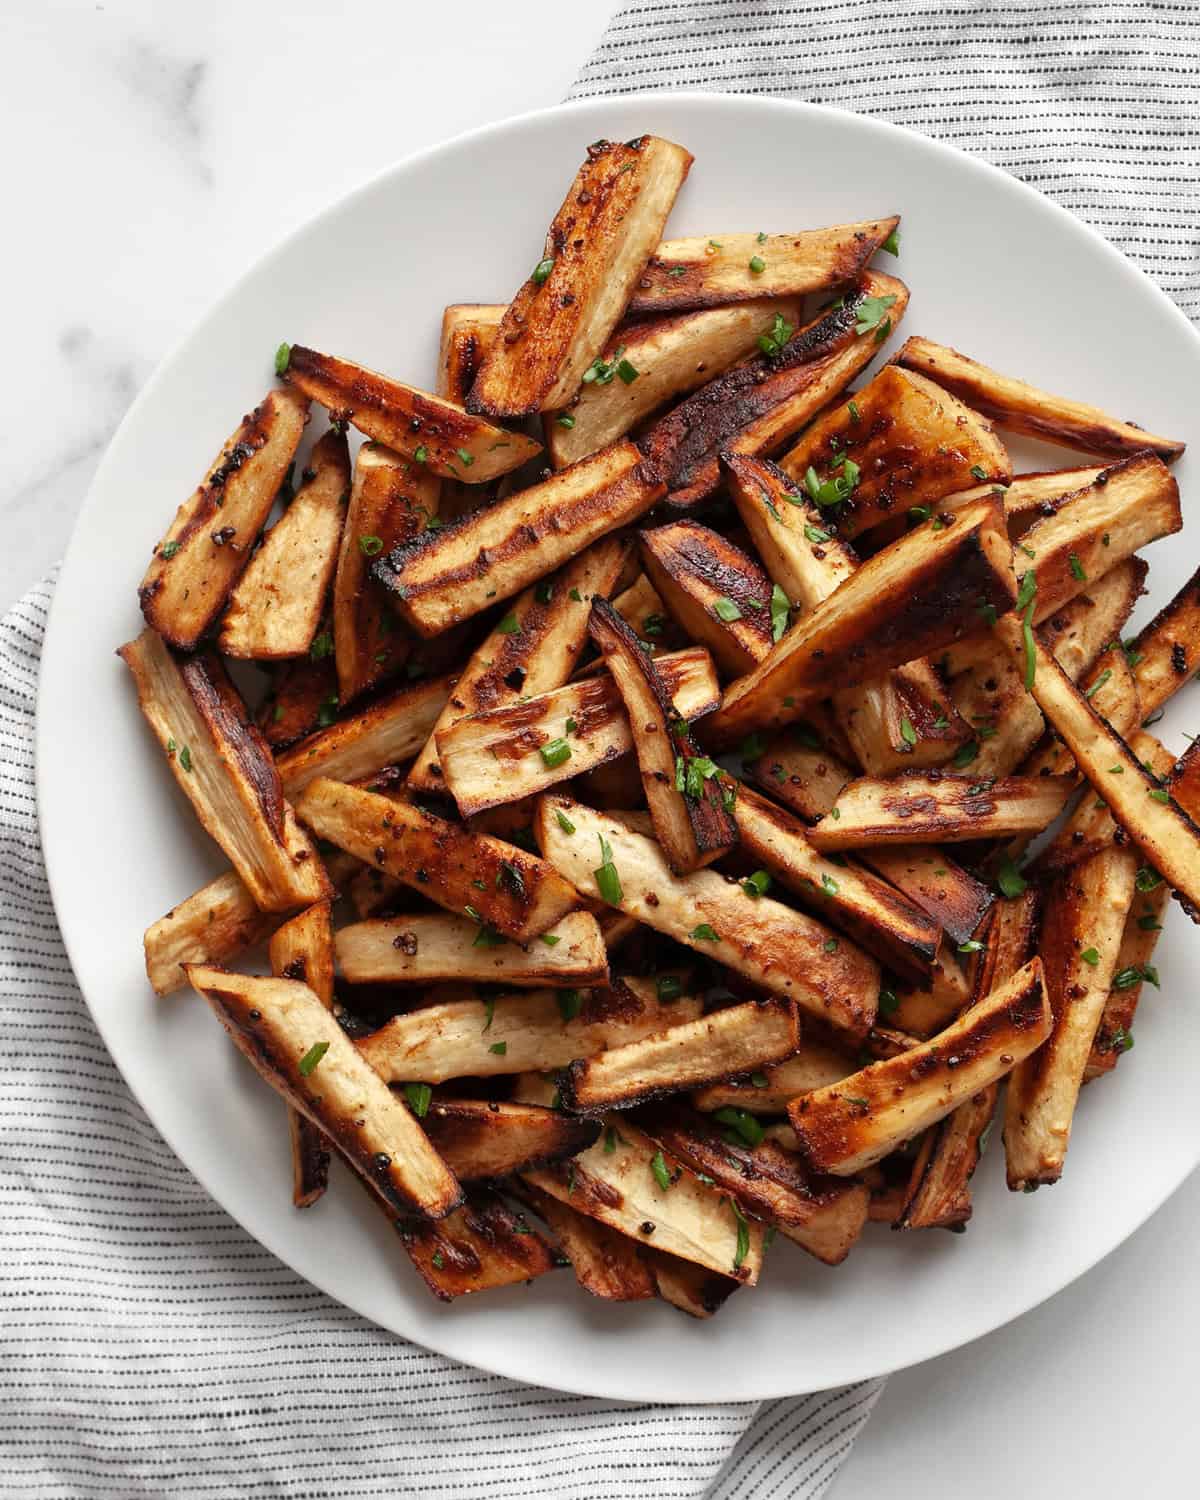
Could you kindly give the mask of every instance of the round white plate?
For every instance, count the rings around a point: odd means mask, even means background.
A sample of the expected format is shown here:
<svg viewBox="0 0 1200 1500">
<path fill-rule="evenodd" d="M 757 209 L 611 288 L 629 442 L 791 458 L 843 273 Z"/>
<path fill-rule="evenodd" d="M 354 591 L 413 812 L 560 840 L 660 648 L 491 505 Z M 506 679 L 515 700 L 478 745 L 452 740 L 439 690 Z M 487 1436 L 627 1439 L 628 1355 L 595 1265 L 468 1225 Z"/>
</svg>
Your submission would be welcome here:
<svg viewBox="0 0 1200 1500">
<path fill-rule="evenodd" d="M 145 926 L 223 866 L 161 766 L 114 648 L 140 628 L 135 591 L 152 545 L 227 433 L 271 383 L 273 350 L 284 338 L 341 353 L 418 383 L 432 383 L 441 309 L 448 301 L 504 301 L 539 256 L 544 230 L 588 141 L 652 131 L 685 143 L 697 160 L 671 221 L 672 235 L 800 228 L 903 212 L 903 254 L 895 268 L 913 289 L 904 331 L 925 333 L 1012 372 L 1200 445 L 1200 341 L 1176 308 L 1110 246 L 1032 190 L 967 156 L 884 124 L 812 106 L 751 98 L 662 94 L 565 106 L 480 131 L 408 161 L 331 208 L 256 266 L 158 370 L 128 415 L 98 472 L 71 543 L 52 612 L 43 661 L 38 749 L 41 826 L 56 906 L 72 962 L 101 1033 L 141 1104 L 185 1163 L 234 1217 L 302 1276 L 381 1325 L 460 1360 L 522 1380 L 611 1398 L 684 1402 L 766 1398 L 830 1387 L 924 1360 L 989 1332 L 1069 1284 L 1140 1225 L 1200 1160 L 1200 996 L 1191 984 L 1198 946 L 1189 922 L 1173 909 L 1160 951 L 1163 989 L 1142 999 L 1135 1050 L 1110 1078 L 1084 1090 L 1064 1181 L 1029 1198 L 1006 1193 L 997 1139 L 975 1179 L 976 1212 L 966 1234 L 893 1234 L 873 1225 L 844 1266 L 830 1270 L 780 1240 L 760 1288 L 737 1294 L 713 1322 L 695 1323 L 665 1305 L 604 1305 L 579 1291 L 566 1271 L 526 1287 L 443 1306 L 429 1298 L 385 1224 L 355 1185 L 338 1176 L 325 1200 L 301 1214 L 291 1208 L 284 1108 L 226 1042 L 206 1006 L 188 992 L 156 1001 L 141 969 Z M 1195 548 L 1186 538 L 1155 546 L 1143 620 L 1184 582 Z M 1187 693 L 1162 728 L 1176 748 L 1196 699 Z M 1186 492 L 1193 460 L 1178 468 Z"/>
</svg>

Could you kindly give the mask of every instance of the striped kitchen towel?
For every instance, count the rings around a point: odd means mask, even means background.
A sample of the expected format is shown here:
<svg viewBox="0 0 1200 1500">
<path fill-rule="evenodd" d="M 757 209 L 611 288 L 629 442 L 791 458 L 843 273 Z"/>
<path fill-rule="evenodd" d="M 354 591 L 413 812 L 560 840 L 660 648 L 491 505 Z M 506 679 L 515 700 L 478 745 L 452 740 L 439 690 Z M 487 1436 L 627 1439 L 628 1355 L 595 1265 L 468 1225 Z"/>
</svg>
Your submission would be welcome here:
<svg viewBox="0 0 1200 1500">
<path fill-rule="evenodd" d="M 877 1398 L 882 1382 L 762 1405 L 655 1408 L 558 1395 L 472 1371 L 376 1329 L 303 1282 L 236 1226 L 180 1165 L 131 1097 L 92 1026 L 61 946 L 40 853 L 33 785 L 33 713 L 39 653 L 52 582 L 31 591 L 0 624 L 0 1183 L 0 1494 L 23 1497 L 278 1497 L 441 1496 L 450 1500 L 663 1497 L 757 1500 L 821 1496 Z M 1191 313 L 1200 312 L 1200 268 L 1192 225 L 1200 208 L 1200 7 L 1183 4 L 972 4 L 965 0 L 814 0 L 801 6 L 760 0 L 667 0 L 621 8 L 575 87 L 574 97 L 673 86 L 794 95 L 884 116 L 976 151 L 1042 188 L 1117 242 Z"/>
</svg>

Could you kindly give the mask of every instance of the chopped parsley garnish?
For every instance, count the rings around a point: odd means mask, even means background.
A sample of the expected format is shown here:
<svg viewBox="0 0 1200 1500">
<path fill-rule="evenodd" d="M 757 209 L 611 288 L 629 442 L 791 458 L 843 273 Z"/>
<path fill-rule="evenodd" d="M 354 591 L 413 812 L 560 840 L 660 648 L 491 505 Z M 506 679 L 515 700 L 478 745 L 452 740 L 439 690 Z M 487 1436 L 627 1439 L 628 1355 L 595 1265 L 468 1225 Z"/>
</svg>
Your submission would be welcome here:
<svg viewBox="0 0 1200 1500">
<path fill-rule="evenodd" d="M 521 633 L 521 626 L 515 613 L 510 611 L 500 621 L 496 627 L 497 632 L 508 635 L 513 635 Z"/>
<path fill-rule="evenodd" d="M 832 897 L 838 894 L 840 888 L 838 882 L 827 873 L 823 873 L 821 877 L 821 882 L 822 890 L 828 895 Z"/>
<path fill-rule="evenodd" d="M 804 534 L 807 540 L 817 545 L 822 544 L 831 540 L 832 534 L 810 524 L 806 524 L 804 528 Z"/>
<path fill-rule="evenodd" d="M 740 1137 L 742 1142 L 752 1148 L 760 1144 L 764 1138 L 764 1129 L 759 1120 L 750 1112 L 732 1106 L 728 1106 L 715 1111 L 713 1115 L 714 1121 L 726 1127 Z"/>
<path fill-rule="evenodd" d="M 1010 900 L 1019 896 L 1027 889 L 1027 883 L 1017 869 L 1012 857 L 1006 855 L 1002 860 L 997 871 L 996 884 L 1001 894 Z"/>
<path fill-rule="evenodd" d="M 852 422 L 856 423 L 861 420 L 861 416 L 860 411 L 855 401 L 851 400 L 848 404 L 848 414 Z"/>
<path fill-rule="evenodd" d="M 568 430 L 573 429 L 576 425 L 574 416 L 566 413 L 560 413 L 556 419 L 557 425 Z"/>
<path fill-rule="evenodd" d="M 560 810 L 556 809 L 555 815 L 558 825 L 563 832 L 569 835 L 574 835 L 576 828 L 572 821 Z"/>
<path fill-rule="evenodd" d="M 683 992 L 682 982 L 678 976 L 668 974 L 659 977 L 656 982 L 656 994 L 660 1003 L 669 1003 L 679 998 Z"/>
<path fill-rule="evenodd" d="M 277 348 L 274 359 L 274 368 L 276 375 L 282 377 L 286 372 L 290 364 L 291 354 L 291 345 L 286 342 L 281 342 Z"/>
<path fill-rule="evenodd" d="M 962 954 L 969 954 L 979 952 L 983 950 L 985 946 L 982 941 L 975 939 L 968 939 L 958 945 L 957 951 Z"/>
<path fill-rule="evenodd" d="M 540 747 L 541 757 L 546 767 L 552 769 L 562 765 L 571 758 L 572 752 L 571 747 L 565 739 L 560 737 L 552 740 Z"/>
<path fill-rule="evenodd" d="M 1099 964 L 1100 956 L 1098 950 L 1094 947 L 1089 947 L 1080 953 L 1081 960 L 1090 966 L 1094 967 Z"/>
<path fill-rule="evenodd" d="M 811 499 L 820 507 L 832 507 L 848 499 L 857 485 L 860 475 L 860 467 L 848 458 L 842 460 L 839 471 L 823 482 L 813 467 L 809 465 L 804 477 L 805 487 Z"/>
<path fill-rule="evenodd" d="M 411 1082 L 404 1085 L 404 1091 L 406 1099 L 413 1113 L 419 1118 L 424 1117 L 428 1111 L 432 1098 L 432 1087 L 426 1083 L 418 1082 Z"/>
<path fill-rule="evenodd" d="M 457 455 L 464 466 L 472 466 L 475 460 L 473 455 L 464 448 L 460 447 L 456 449 Z"/>
<path fill-rule="evenodd" d="M 554 257 L 547 257 L 539 262 L 534 268 L 531 278 L 536 285 L 543 285 L 551 274 L 555 264 Z"/>
<path fill-rule="evenodd" d="M 319 1064 L 331 1045 L 328 1041 L 321 1041 L 313 1044 L 299 1061 L 298 1070 L 302 1077 L 308 1077 Z"/>
<path fill-rule="evenodd" d="M 755 871 L 740 882 L 742 888 L 749 898 L 757 899 L 766 894 L 771 885 L 771 878 L 768 872 L 760 869 Z"/>
<path fill-rule="evenodd" d="M 770 330 L 758 338 L 758 347 L 767 358 L 773 358 L 780 354 L 795 331 L 794 327 L 784 319 L 782 315 L 777 313 Z"/>
<path fill-rule="evenodd" d="M 631 384 L 637 379 L 640 372 L 627 358 L 621 358 L 616 367 L 616 373 L 623 383 L 627 385 Z"/>
<path fill-rule="evenodd" d="M 885 312 L 895 304 L 897 298 L 895 293 L 880 297 L 865 297 L 860 300 L 855 308 L 856 323 L 855 332 L 860 336 L 873 331 L 877 333 L 883 328 L 885 323 L 890 332 L 890 319 L 885 319 Z"/>
<path fill-rule="evenodd" d="M 1148 893 L 1158 888 L 1162 883 L 1162 879 L 1152 867 L 1143 865 L 1139 868 L 1135 877 L 1135 889 L 1141 893 Z"/>
<path fill-rule="evenodd" d="M 558 997 L 558 1004 L 563 1020 L 568 1023 L 578 1017 L 582 1009 L 583 1001 L 582 991 L 573 988 L 560 991 Z"/>
<path fill-rule="evenodd" d="M 760 256 L 756 255 L 749 260 L 749 268 L 752 274 L 758 275 L 763 273 L 766 268 L 766 263 Z"/>
<path fill-rule="evenodd" d="M 899 1009 L 900 1001 L 895 991 L 889 987 L 884 987 L 879 991 L 878 1009 L 880 1014 L 887 1016 L 893 1014 Z"/>
<path fill-rule="evenodd" d="M 900 731 L 902 740 L 909 746 L 915 746 L 918 741 L 918 736 L 916 730 L 911 721 L 906 715 L 901 720 Z"/>
<path fill-rule="evenodd" d="M 383 541 L 378 535 L 359 535 L 359 547 L 365 557 L 376 557 L 383 549 Z"/>
<path fill-rule="evenodd" d="M 724 622 L 730 623 L 742 618 L 742 611 L 735 601 L 726 596 L 722 596 L 714 601 L 713 609 L 718 618 Z"/>
<path fill-rule="evenodd" d="M 1072 576 L 1078 581 L 1086 581 L 1087 575 L 1081 562 L 1077 555 L 1073 552 L 1069 554 L 1069 563 Z"/>
<path fill-rule="evenodd" d="M 182 544 L 178 541 L 172 541 L 163 542 L 159 550 L 159 555 L 165 560 L 169 560 L 177 554 Z"/>
<path fill-rule="evenodd" d="M 489 1053 L 499 1056 L 504 1056 L 507 1052 L 507 1041 L 499 1041 L 489 1045 Z"/>
<path fill-rule="evenodd" d="M 618 872 L 613 862 L 611 846 L 603 835 L 598 835 L 601 854 L 601 865 L 593 872 L 602 899 L 611 905 L 618 905 L 624 896 Z"/>
<path fill-rule="evenodd" d="M 734 1200 L 730 1199 L 730 1205 L 737 1224 L 737 1238 L 733 1266 L 734 1270 L 740 1269 L 750 1249 L 750 1236 L 748 1223 L 740 1207 Z"/>
<path fill-rule="evenodd" d="M 661 1149 L 654 1154 L 651 1163 L 651 1171 L 659 1188 L 665 1192 L 672 1186 L 672 1180 Z"/>
<path fill-rule="evenodd" d="M 191 772 L 193 765 L 192 757 L 190 749 L 186 744 L 180 748 L 178 755 L 178 762 L 181 768 L 186 772 Z"/>
<path fill-rule="evenodd" d="M 694 928 L 690 934 L 690 938 L 695 941 L 707 941 L 718 942 L 722 940 L 710 923 L 701 923 Z"/>
<path fill-rule="evenodd" d="M 1112 677 L 1112 670 L 1106 667 L 1099 675 L 1095 681 L 1087 690 L 1084 695 L 1086 699 L 1090 700 Z"/>
<path fill-rule="evenodd" d="M 777 643 L 787 630 L 790 618 L 790 605 L 786 593 L 779 584 L 774 584 L 772 590 L 770 605 L 770 610 L 772 633 L 772 640 Z"/>
<path fill-rule="evenodd" d="M 324 631 L 319 633 L 314 637 L 310 646 L 310 656 L 313 661 L 319 661 L 332 655 L 334 651 L 334 640 L 332 632 Z"/>
<path fill-rule="evenodd" d="M 880 248 L 885 252 L 898 257 L 900 252 L 900 235 L 898 230 L 893 230 L 882 243 Z"/>
<path fill-rule="evenodd" d="M 423 444 L 417 446 L 412 455 L 414 461 L 420 464 L 425 464 L 428 460 L 429 455 L 427 446 Z"/>
</svg>

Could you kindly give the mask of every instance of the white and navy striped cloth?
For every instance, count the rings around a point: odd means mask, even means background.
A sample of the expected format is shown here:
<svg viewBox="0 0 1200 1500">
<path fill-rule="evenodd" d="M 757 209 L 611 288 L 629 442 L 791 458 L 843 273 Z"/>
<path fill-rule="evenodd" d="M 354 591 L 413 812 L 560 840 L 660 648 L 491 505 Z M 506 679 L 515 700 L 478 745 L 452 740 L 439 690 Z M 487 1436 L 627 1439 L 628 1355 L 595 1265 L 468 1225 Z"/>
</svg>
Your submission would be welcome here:
<svg viewBox="0 0 1200 1500">
<path fill-rule="evenodd" d="M 60 942 L 40 854 L 33 783 L 33 710 L 40 646 L 52 583 L 33 589 L 0 624 L 0 1449 L 0 1495 L 42 1500 L 163 1495 L 231 1500 L 433 1496 L 454 1500 L 659 1500 L 807 1500 L 824 1492 L 877 1397 L 881 1382 L 758 1406 L 644 1407 L 553 1394 L 468 1370 L 372 1327 L 296 1277 L 228 1218 L 179 1163 L 132 1099 L 89 1020 Z M 960 0 L 847 0 L 790 4 L 761 0 L 667 0 L 621 8 L 574 90 L 575 97 L 674 86 L 785 94 L 883 116 L 978 152 L 1050 193 L 1117 243 L 1194 315 L 1200 314 L 1200 4 L 986 4 Z"/>
</svg>

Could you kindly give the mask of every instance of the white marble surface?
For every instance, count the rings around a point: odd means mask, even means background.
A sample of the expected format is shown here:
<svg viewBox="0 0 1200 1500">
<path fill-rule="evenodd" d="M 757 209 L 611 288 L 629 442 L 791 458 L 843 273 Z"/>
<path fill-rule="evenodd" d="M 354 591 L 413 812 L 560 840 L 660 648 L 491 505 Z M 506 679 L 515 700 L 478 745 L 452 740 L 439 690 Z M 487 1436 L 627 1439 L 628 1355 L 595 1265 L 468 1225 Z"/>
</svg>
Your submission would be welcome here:
<svg viewBox="0 0 1200 1500">
<path fill-rule="evenodd" d="M 429 8 L 394 0 L 351 0 L 341 6 L 213 0 L 202 6 L 144 0 L 6 0 L 0 8 L 0 114 L 7 180 L 0 260 L 5 288 L 5 355 L 0 376 L 7 427 L 0 449 L 0 605 L 6 605 L 59 557 L 93 468 L 122 414 L 155 364 L 248 263 L 320 206 L 403 154 L 469 127 L 560 99 L 614 7 L 606 3 L 548 8 L 544 0 L 448 0 Z M 1200 1383 L 1200 1180 L 1197 1176 L 1124 1248 L 1049 1304 L 969 1348 L 895 1377 L 831 1492 L 836 1500 L 894 1497 L 1124 1496 L 1147 1487 L 1166 1497 L 1196 1493 L 1188 1448 L 1194 1393 Z"/>
</svg>

